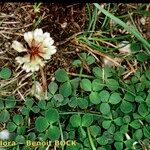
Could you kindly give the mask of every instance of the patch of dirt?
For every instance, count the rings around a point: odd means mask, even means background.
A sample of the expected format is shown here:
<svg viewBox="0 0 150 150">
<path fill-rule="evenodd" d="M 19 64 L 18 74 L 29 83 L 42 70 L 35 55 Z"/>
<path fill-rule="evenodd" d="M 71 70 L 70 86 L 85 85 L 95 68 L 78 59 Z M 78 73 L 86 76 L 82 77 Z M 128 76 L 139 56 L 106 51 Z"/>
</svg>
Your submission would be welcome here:
<svg viewBox="0 0 150 150">
<path fill-rule="evenodd" d="M 1 20 L 0 33 L 0 39 L 1 43 L 0 50 L 1 48 L 1 53 L 6 52 L 5 55 L 6 57 L 14 59 L 15 56 L 17 56 L 16 52 L 14 52 L 11 48 L 11 44 L 13 40 L 25 41 L 21 35 L 25 32 L 33 30 L 35 28 L 42 28 L 44 32 L 49 32 L 54 40 L 56 42 L 60 42 L 70 37 L 70 36 L 83 30 L 86 20 L 85 4 L 79 4 L 67 5 L 58 3 L 47 4 L 45 3 L 40 6 L 40 11 L 36 13 L 35 13 L 33 8 L 33 4 L 29 3 L 0 3 L 0 16 Z M 42 18 L 40 22 L 36 27 L 34 22 L 38 22 L 38 18 Z M 63 51 L 64 49 L 65 48 L 58 47 L 58 54 L 60 54 L 59 51 Z M 57 56 L 59 60 L 64 56 L 60 55 L 59 55 Z M 4 65 L 4 61 L 1 65 L 2 66 Z"/>
<path fill-rule="evenodd" d="M 60 42 L 64 41 L 73 35 L 79 32 L 82 32 L 87 20 L 86 12 L 85 8 L 85 4 L 78 4 L 80 3 L 68 5 L 59 3 L 42 3 L 40 7 L 39 12 L 35 12 L 33 7 L 34 3 L 0 3 L 0 58 L 1 64 L 0 62 L 0 67 L 8 66 L 14 73 L 14 75 L 22 69 L 16 70 L 18 64 L 13 60 L 18 56 L 18 52 L 11 48 L 11 45 L 14 39 L 24 43 L 23 34 L 26 32 L 34 30 L 36 28 L 42 28 L 44 32 L 49 32 L 51 36 L 57 44 L 57 49 L 58 49 L 57 53 L 53 55 L 51 59 L 46 65 L 44 69 L 46 73 L 48 81 L 50 80 L 54 71 L 58 68 L 62 68 L 71 69 L 71 64 L 73 59 L 76 55 L 74 47 L 69 46 L 71 42 L 67 42 L 63 45 L 59 45 Z M 30 80 L 28 86 L 31 87 Z M 23 72 L 24 75 L 25 77 L 26 72 Z"/>
</svg>

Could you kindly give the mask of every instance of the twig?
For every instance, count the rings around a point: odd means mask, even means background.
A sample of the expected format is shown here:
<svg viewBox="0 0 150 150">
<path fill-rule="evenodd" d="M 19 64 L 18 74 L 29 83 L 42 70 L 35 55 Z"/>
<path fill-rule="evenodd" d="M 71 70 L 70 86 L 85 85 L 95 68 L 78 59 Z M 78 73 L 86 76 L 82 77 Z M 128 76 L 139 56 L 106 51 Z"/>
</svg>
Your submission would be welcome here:
<svg viewBox="0 0 150 150">
<path fill-rule="evenodd" d="M 2 13 L 0 14 L 0 18 L 15 18 L 15 15 L 13 14 L 9 15 Z"/>
<path fill-rule="evenodd" d="M 0 33 L 4 38 L 9 39 L 11 38 L 7 36 L 2 33 Z"/>
<path fill-rule="evenodd" d="M 28 25 L 16 28 L 12 28 L 4 27 L 0 27 L 0 29 L 5 30 L 10 30 L 8 29 L 12 30 L 23 29 L 28 27 L 34 24 L 32 23 L 28 24 Z"/>
<path fill-rule="evenodd" d="M 21 22 L 15 22 L 11 21 L 13 22 L 2 22 L 2 24 L 19 24 Z"/>
<path fill-rule="evenodd" d="M 1 31 L 0 32 L 1 35 L 3 33 L 15 35 L 24 36 L 23 34 L 14 32 Z"/>
</svg>

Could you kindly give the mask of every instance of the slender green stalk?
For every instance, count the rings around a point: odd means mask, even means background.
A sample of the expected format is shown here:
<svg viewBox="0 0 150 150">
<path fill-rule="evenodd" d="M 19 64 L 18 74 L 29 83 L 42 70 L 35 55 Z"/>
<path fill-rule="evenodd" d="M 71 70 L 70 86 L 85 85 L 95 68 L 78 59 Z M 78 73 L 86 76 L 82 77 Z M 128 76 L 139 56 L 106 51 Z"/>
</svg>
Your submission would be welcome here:
<svg viewBox="0 0 150 150">
<path fill-rule="evenodd" d="M 88 38 L 88 40 L 92 40 L 97 41 L 101 40 L 106 41 L 116 41 L 120 39 L 130 38 L 132 36 L 128 35 L 124 35 L 117 37 L 111 38 L 113 37 L 110 38 L 105 36 L 101 34 L 100 37 L 94 37 L 96 36 L 89 37 L 83 36 L 81 35 L 76 38 L 79 40 L 84 40 Z M 96 32 L 96 31 L 95 30 L 95 32 Z"/>
<path fill-rule="evenodd" d="M 80 68 L 80 73 L 79 74 L 80 76 L 78 77 L 81 77 L 83 72 L 83 67 Z"/>
<path fill-rule="evenodd" d="M 91 14 L 89 4 L 86 4 L 88 13 L 89 23 L 91 22 Z M 90 27 L 90 23 L 88 28 L 89 30 Z"/>
<path fill-rule="evenodd" d="M 135 24 L 131 14 L 128 12 L 129 16 L 131 21 L 134 26 L 135 29 L 138 33 L 138 30 Z"/>
<path fill-rule="evenodd" d="M 94 17 L 93 22 L 92 31 L 95 31 L 95 29 L 97 18 L 97 8 L 95 8 L 94 13 L 93 19 Z"/>
<path fill-rule="evenodd" d="M 62 142 L 64 140 L 63 133 L 60 121 L 58 121 L 59 126 L 60 130 L 61 138 Z M 64 150 L 64 146 L 62 146 L 61 149 Z"/>
<path fill-rule="evenodd" d="M 96 148 L 94 144 L 90 133 L 89 128 L 87 128 L 88 137 L 91 145 L 92 150 L 96 150 Z"/>
<path fill-rule="evenodd" d="M 109 17 L 105 16 L 105 18 L 101 27 L 102 29 L 104 27 L 107 21 L 107 18 Z M 110 8 L 110 4 L 108 4 L 108 12 Z"/>
<path fill-rule="evenodd" d="M 132 34 L 137 38 L 149 49 L 150 49 L 150 43 L 149 43 L 145 40 L 141 34 L 132 27 L 129 26 L 121 20 L 110 13 L 106 10 L 101 7 L 98 3 L 94 3 L 95 6 L 103 13 L 107 16 L 112 19 L 117 23 L 123 27 L 130 33 Z M 146 49 L 148 54 L 150 54 L 150 51 Z"/>
<path fill-rule="evenodd" d="M 87 31 L 91 31 L 90 30 L 94 31 L 95 29 L 97 18 L 97 9 L 95 6 L 93 13 L 92 11 L 92 15 L 91 13 L 89 5 L 87 4 L 88 13 L 89 17 L 89 23 Z M 92 34 L 91 32 L 90 37 Z"/>
<path fill-rule="evenodd" d="M 68 73 L 69 75 L 81 77 L 87 78 L 91 78 L 94 79 L 95 77 L 89 75 L 81 74 L 72 73 Z"/>
<path fill-rule="evenodd" d="M 98 117 L 101 117 L 101 114 L 98 112 L 59 112 L 60 115 L 66 115 L 79 114 L 91 114 Z"/>
<path fill-rule="evenodd" d="M 40 7 L 42 3 L 36 3 L 33 5 L 34 11 L 35 13 L 40 12 Z"/>
</svg>

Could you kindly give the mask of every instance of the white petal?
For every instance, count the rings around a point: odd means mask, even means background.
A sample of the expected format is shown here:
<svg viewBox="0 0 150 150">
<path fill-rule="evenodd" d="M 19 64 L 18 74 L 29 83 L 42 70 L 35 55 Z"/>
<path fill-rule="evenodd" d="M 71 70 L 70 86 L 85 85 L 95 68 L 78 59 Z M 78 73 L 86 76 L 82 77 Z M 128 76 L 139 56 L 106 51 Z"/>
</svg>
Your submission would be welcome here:
<svg viewBox="0 0 150 150">
<path fill-rule="evenodd" d="M 25 55 L 22 59 L 24 60 L 21 60 L 25 63 L 24 64 L 22 68 L 23 68 L 23 70 L 27 71 L 25 72 L 30 72 L 30 55 Z"/>
<path fill-rule="evenodd" d="M 30 66 L 30 64 L 29 63 L 25 63 L 22 68 L 23 68 L 23 71 L 24 69 L 27 73 L 31 71 Z"/>
<path fill-rule="evenodd" d="M 41 54 L 40 56 L 47 60 L 48 59 L 52 58 L 51 57 L 51 54 L 52 56 L 55 52 L 56 54 L 56 47 L 55 46 L 51 46 L 51 48 L 44 48 L 44 54 Z"/>
<path fill-rule="evenodd" d="M 21 52 L 27 51 L 21 43 L 17 41 L 13 41 L 12 45 L 12 49 L 13 47 L 16 51 Z"/>
<path fill-rule="evenodd" d="M 41 67 L 39 62 L 33 61 L 35 62 L 31 62 L 30 64 L 30 68 L 31 72 L 38 71 L 40 68 Z"/>
<path fill-rule="evenodd" d="M 47 54 L 43 54 L 42 57 L 47 60 L 51 58 L 51 55 Z"/>
<path fill-rule="evenodd" d="M 44 40 L 43 33 L 42 29 L 35 29 L 34 34 L 33 32 L 34 36 L 34 40 L 38 42 L 42 42 Z"/>
<path fill-rule="evenodd" d="M 51 55 L 55 54 L 57 50 L 56 47 L 57 46 L 52 46 L 48 49 L 50 49 Z"/>
<path fill-rule="evenodd" d="M 30 68 L 31 72 L 34 72 L 39 70 L 39 65 L 31 65 Z"/>
<path fill-rule="evenodd" d="M 23 64 L 25 62 L 24 59 L 24 57 L 17 57 L 14 59 L 18 62 L 16 63 Z"/>
<path fill-rule="evenodd" d="M 43 34 L 44 39 L 49 38 L 50 38 L 50 33 L 46 32 Z"/>
<path fill-rule="evenodd" d="M 25 41 L 29 44 L 30 47 L 31 45 L 31 43 L 33 39 L 33 32 L 26 32 L 25 34 L 24 32 L 24 37 Z"/>
<path fill-rule="evenodd" d="M 54 44 L 54 40 L 50 37 L 45 39 L 44 38 L 43 45 L 45 47 L 49 47 L 53 45 Z"/>
<path fill-rule="evenodd" d="M 34 32 L 34 36 L 39 34 L 43 35 L 43 33 L 42 29 L 35 29 Z"/>
<path fill-rule="evenodd" d="M 43 34 L 44 39 L 43 42 L 44 47 L 48 47 L 50 45 L 51 46 L 54 42 L 54 40 L 50 37 L 50 33 L 46 32 Z"/>
<path fill-rule="evenodd" d="M 38 57 L 35 57 L 35 59 L 31 61 L 31 64 L 35 65 L 38 64 L 42 64 L 43 62 L 40 57 L 36 56 Z"/>
<path fill-rule="evenodd" d="M 47 61 L 42 61 L 41 58 L 38 62 L 39 66 L 44 67 L 46 62 Z"/>
<path fill-rule="evenodd" d="M 6 130 L 2 130 L 0 133 L 0 138 L 1 140 L 5 140 L 9 139 L 10 134 L 8 130 L 4 129 Z"/>
<path fill-rule="evenodd" d="M 15 59 L 20 65 L 24 63 L 30 63 L 30 56 L 28 55 L 23 56 L 25 57 L 16 57 Z"/>
<path fill-rule="evenodd" d="M 25 55 L 23 58 L 25 63 L 30 63 L 30 55 Z"/>
<path fill-rule="evenodd" d="M 49 46 L 45 52 L 47 52 L 47 54 L 52 55 L 56 53 L 56 51 L 57 51 L 55 46 L 51 46 L 50 48 Z"/>
<path fill-rule="evenodd" d="M 33 58 L 35 59 L 30 60 L 30 62 L 28 62 L 28 59 L 26 59 L 27 61 L 24 63 L 23 68 L 26 72 L 30 72 L 31 70 L 31 72 L 38 71 L 41 66 L 42 68 L 45 64 L 44 60 L 43 62 L 42 59 L 37 56 L 38 57 Z"/>
<path fill-rule="evenodd" d="M 52 46 L 48 48 L 44 48 L 44 51 L 45 55 L 49 55 L 50 56 L 56 53 L 56 51 L 57 51 L 55 46 Z M 43 54 L 43 56 L 44 56 L 44 55 Z"/>
</svg>

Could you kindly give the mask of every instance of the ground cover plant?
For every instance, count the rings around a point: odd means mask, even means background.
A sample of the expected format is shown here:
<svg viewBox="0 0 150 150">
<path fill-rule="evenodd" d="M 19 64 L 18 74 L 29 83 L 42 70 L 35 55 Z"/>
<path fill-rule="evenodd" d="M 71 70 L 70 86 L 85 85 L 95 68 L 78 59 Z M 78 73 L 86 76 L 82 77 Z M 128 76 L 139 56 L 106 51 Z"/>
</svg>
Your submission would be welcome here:
<svg viewBox="0 0 150 150">
<path fill-rule="evenodd" d="M 0 57 L 1 61 L 0 76 L 0 149 L 17 150 L 46 150 L 50 149 L 55 150 L 109 150 L 113 149 L 120 150 L 146 150 L 150 149 L 150 70 L 149 64 L 150 56 L 150 34 L 149 21 L 150 19 L 149 4 L 107 4 L 103 3 L 79 4 L 64 5 L 55 3 L 51 4 L 37 3 L 33 4 L 29 3 L 0 3 L 0 16 L 1 20 L 0 34 L 1 46 Z"/>
</svg>

